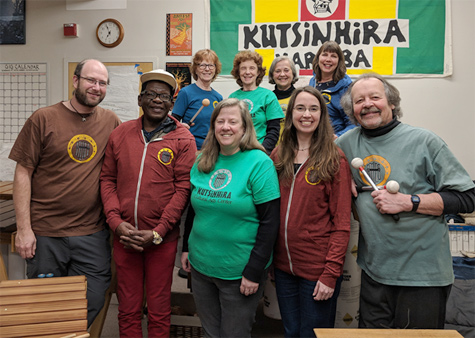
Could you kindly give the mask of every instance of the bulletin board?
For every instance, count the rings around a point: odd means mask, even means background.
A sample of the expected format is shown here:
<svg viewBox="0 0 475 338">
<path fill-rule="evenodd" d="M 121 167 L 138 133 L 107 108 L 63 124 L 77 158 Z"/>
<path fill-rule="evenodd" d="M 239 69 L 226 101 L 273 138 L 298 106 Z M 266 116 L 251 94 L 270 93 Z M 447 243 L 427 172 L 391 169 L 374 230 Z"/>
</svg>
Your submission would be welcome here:
<svg viewBox="0 0 475 338">
<path fill-rule="evenodd" d="M 105 99 L 101 102 L 100 107 L 114 111 L 123 122 L 137 118 L 140 114 L 140 110 L 138 106 L 137 98 L 140 90 L 140 75 L 154 69 L 159 60 L 152 60 L 143 62 L 104 62 L 104 65 L 108 68 L 110 84 L 107 88 L 107 93 Z M 74 71 L 78 63 L 79 62 L 67 62 L 67 80 L 68 78 L 67 95 L 64 96 L 71 100 L 74 89 L 73 82 Z"/>
</svg>

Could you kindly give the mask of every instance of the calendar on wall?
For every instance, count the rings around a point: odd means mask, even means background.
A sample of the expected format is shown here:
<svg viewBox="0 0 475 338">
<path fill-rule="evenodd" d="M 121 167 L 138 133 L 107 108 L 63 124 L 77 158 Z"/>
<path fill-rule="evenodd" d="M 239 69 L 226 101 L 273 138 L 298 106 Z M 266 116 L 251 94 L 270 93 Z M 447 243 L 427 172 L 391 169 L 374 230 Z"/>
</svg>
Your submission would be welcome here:
<svg viewBox="0 0 475 338">
<path fill-rule="evenodd" d="M 7 143 L 14 142 L 24 124 L 30 115 L 39 108 L 47 106 L 48 102 L 47 97 L 47 63 L 0 63 L 0 141 Z"/>
</svg>

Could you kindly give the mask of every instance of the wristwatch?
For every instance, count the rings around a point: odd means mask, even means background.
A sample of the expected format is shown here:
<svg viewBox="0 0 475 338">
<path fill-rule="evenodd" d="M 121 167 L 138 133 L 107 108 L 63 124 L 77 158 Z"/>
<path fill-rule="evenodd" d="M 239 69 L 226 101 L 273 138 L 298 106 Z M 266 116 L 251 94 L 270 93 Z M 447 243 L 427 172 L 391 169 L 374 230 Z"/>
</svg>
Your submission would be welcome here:
<svg viewBox="0 0 475 338">
<path fill-rule="evenodd" d="M 158 244 L 162 243 L 163 239 L 155 230 L 151 231 L 153 232 L 153 238 L 152 243 L 155 245 L 160 245 Z"/>
<path fill-rule="evenodd" d="M 411 201 L 413 204 L 412 212 L 416 212 L 418 208 L 420 203 L 420 199 L 419 196 L 415 195 L 411 195 Z"/>
</svg>

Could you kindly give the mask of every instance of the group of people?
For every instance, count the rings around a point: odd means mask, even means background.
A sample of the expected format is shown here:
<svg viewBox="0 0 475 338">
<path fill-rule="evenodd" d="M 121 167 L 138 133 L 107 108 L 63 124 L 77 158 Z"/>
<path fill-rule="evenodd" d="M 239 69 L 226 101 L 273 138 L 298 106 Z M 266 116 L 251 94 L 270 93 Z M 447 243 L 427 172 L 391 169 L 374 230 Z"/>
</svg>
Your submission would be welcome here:
<svg viewBox="0 0 475 338">
<path fill-rule="evenodd" d="M 400 92 L 380 75 L 367 73 L 352 82 L 346 73 L 343 53 L 336 42 L 325 42 L 313 60 L 314 76 L 308 86 L 294 88 L 298 72 L 289 57 L 277 57 L 270 67 L 269 82 L 275 85 L 275 92 L 259 87 L 266 72 L 259 53 L 247 51 L 237 53 L 231 72 L 240 88 L 225 99 L 210 86 L 221 71 L 221 63 L 212 49 L 196 52 L 190 67 L 195 83 L 180 90 L 174 104 L 178 84 L 172 74 L 159 69 L 141 75 L 141 90 L 137 101 L 144 114 L 135 120 L 121 123 L 114 113 L 99 107 L 109 83 L 107 68 L 98 60 L 85 60 L 77 65 L 73 79 L 73 99 L 36 111 L 25 124 L 9 156 L 17 162 L 14 183 L 14 200 L 17 216 L 16 250 L 27 260 L 28 279 L 51 272 L 54 276 L 87 275 L 88 320 L 89 326 L 104 304 L 104 293 L 110 282 L 109 226 L 113 233 L 113 253 L 117 271 L 120 333 L 122 337 L 141 337 L 144 295 L 148 308 L 148 337 L 169 336 L 171 286 L 181 218 L 190 201 L 185 224 L 181 260 L 184 271 L 191 273 L 192 292 L 206 337 L 250 337 L 257 307 L 269 273 L 273 276 L 286 337 L 312 337 L 314 327 L 333 327 L 350 231 L 352 196 L 360 223 L 358 262 L 362 270 L 359 326 L 367 328 L 444 328 L 445 306 L 454 277 L 444 213 L 472 212 L 475 204 L 475 184 L 441 139 L 429 131 L 401 123 Z M 348 162 L 357 157 L 371 165 L 373 182 L 381 188 L 390 180 L 399 181 L 399 193 L 389 193 L 384 188 L 369 191 L 370 182 Z M 203 99 L 211 101 L 198 115 Z"/>
</svg>

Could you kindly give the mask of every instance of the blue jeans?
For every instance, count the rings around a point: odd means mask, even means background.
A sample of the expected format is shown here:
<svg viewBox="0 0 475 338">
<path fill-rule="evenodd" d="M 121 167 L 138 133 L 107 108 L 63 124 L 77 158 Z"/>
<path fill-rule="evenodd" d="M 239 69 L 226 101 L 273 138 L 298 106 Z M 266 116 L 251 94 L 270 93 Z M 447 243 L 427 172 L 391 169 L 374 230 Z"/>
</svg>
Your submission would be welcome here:
<svg viewBox="0 0 475 338">
<path fill-rule="evenodd" d="M 235 280 L 226 280 L 205 276 L 193 268 L 191 269 L 192 287 L 192 291 L 198 314 L 200 318 L 204 332 L 205 337 L 251 337 L 251 333 L 252 327 L 255 321 L 255 316 L 259 300 L 263 296 L 264 286 L 267 275 L 267 269 L 263 272 L 258 290 L 254 295 L 246 296 L 240 293 L 241 279 Z"/>
<path fill-rule="evenodd" d="M 284 329 L 285 337 L 315 337 L 313 330 L 315 328 L 333 328 L 335 320 L 336 312 L 337 298 L 339 294 L 342 278 L 338 278 L 332 298 L 324 301 L 315 301 L 312 295 L 316 285 L 316 281 L 311 281 L 286 273 L 276 268 L 274 270 L 275 275 L 276 291 Z"/>
</svg>

